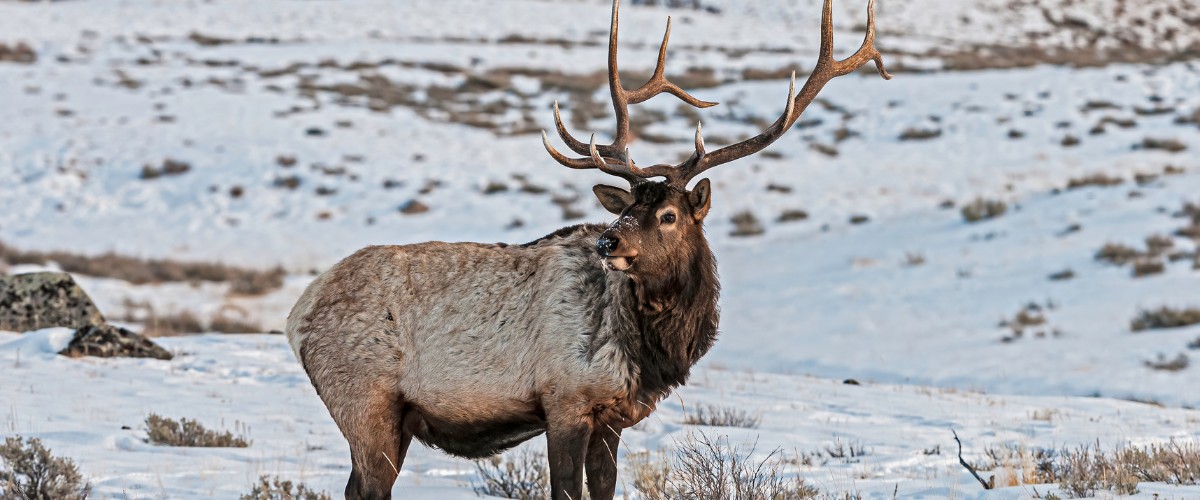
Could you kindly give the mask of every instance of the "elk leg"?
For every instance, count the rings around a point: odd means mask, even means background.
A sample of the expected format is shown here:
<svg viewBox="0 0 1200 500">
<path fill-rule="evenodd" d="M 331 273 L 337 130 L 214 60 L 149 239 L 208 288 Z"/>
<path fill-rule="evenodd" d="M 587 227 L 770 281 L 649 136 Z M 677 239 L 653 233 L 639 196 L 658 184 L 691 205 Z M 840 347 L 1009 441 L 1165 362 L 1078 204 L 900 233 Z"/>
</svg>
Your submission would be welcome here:
<svg viewBox="0 0 1200 500">
<path fill-rule="evenodd" d="M 617 478 L 617 452 L 620 439 L 620 430 L 605 425 L 594 428 L 588 444 L 585 464 L 587 485 L 591 500 L 610 500 L 614 498 Z"/>
<path fill-rule="evenodd" d="M 342 430 L 350 445 L 352 464 L 352 472 L 344 493 L 348 500 L 391 500 L 391 492 L 413 434 L 408 429 L 405 407 L 394 394 L 384 391 L 377 391 L 362 400 L 361 405 L 343 415 L 347 417 Z"/>
<path fill-rule="evenodd" d="M 547 426 L 548 457 L 550 469 L 552 500 L 582 500 L 584 463 L 591 429 L 590 423 L 577 419 L 572 422 L 557 422 L 552 419 Z"/>
</svg>

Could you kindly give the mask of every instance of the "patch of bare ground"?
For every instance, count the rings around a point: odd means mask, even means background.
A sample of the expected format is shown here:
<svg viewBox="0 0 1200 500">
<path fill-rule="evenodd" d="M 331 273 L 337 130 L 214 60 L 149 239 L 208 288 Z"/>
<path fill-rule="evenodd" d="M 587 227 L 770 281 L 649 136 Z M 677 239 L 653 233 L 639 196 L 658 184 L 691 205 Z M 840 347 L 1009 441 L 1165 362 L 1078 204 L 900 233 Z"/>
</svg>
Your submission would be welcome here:
<svg viewBox="0 0 1200 500">
<path fill-rule="evenodd" d="M 173 282 L 218 282 L 230 284 L 232 293 L 246 295 L 261 295 L 282 287 L 286 272 L 281 268 L 262 270 L 244 268 L 211 262 L 187 262 L 168 259 L 147 259 L 110 253 L 92 256 L 61 251 L 22 251 L 0 243 L 0 259 L 10 265 L 26 264 L 47 265 L 52 262 L 56 264 L 64 271 L 88 276 L 119 279 L 135 284 L 151 284 Z"/>
</svg>

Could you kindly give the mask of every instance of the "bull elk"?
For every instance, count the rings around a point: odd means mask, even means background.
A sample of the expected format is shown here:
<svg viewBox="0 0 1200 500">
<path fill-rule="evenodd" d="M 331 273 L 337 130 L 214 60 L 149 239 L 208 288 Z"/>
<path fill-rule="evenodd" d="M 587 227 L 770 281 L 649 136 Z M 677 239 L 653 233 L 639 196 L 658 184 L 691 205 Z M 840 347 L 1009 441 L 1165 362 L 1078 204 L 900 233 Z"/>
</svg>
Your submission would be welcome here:
<svg viewBox="0 0 1200 500">
<path fill-rule="evenodd" d="M 629 107 L 666 92 L 699 109 L 716 105 L 694 97 L 664 77 L 670 20 L 649 82 L 631 92 L 621 85 L 617 61 L 619 0 L 613 3 L 608 52 L 608 81 L 616 119 L 615 141 L 604 145 L 579 141 L 566 130 L 556 104 L 554 114 L 557 131 L 577 159 L 557 152 L 543 133 L 544 146 L 555 161 L 571 169 L 596 169 L 628 181 L 631 190 L 599 184 L 593 190 L 603 207 L 619 217 L 610 225 L 586 224 L 566 227 L 524 245 L 431 242 L 400 246 L 372 246 L 352 254 L 315 279 L 289 314 L 286 331 L 290 344 L 349 445 L 353 467 L 345 492 L 347 498 L 388 498 L 412 439 L 459 457 L 482 458 L 501 452 L 545 432 L 553 500 L 581 499 L 585 475 L 592 500 L 614 498 L 620 433 L 653 413 L 656 404 L 687 379 L 691 368 L 709 349 L 717 336 L 719 285 L 715 261 L 701 226 L 710 209 L 711 189 L 707 178 L 688 189 L 689 181 L 711 168 L 757 153 L 783 136 L 831 79 L 853 72 L 873 59 L 882 78 L 890 78 L 875 44 L 873 1 L 868 6 L 867 35 L 858 51 L 842 61 L 833 57 L 832 0 L 824 0 L 819 60 L 797 95 L 794 72 L 784 112 L 769 128 L 749 139 L 708 152 L 697 124 L 694 154 L 677 165 L 635 166 L 627 148 L 630 137 Z"/>
</svg>

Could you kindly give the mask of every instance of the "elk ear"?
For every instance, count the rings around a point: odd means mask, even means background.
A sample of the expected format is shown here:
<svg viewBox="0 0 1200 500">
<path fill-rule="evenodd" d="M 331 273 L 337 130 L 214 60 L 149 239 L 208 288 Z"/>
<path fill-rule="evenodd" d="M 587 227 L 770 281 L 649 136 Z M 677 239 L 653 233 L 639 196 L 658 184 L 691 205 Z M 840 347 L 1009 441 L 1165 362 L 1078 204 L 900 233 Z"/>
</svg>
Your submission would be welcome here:
<svg viewBox="0 0 1200 500">
<path fill-rule="evenodd" d="M 706 178 L 700 181 L 688 194 L 688 198 L 692 208 L 694 219 L 698 222 L 702 221 L 706 216 L 709 210 L 711 203 L 711 189 L 709 180 Z"/>
<path fill-rule="evenodd" d="M 615 215 L 620 215 L 626 208 L 634 203 L 633 195 L 630 192 L 620 188 L 608 185 L 598 184 L 593 187 L 593 191 L 604 208 Z"/>
</svg>

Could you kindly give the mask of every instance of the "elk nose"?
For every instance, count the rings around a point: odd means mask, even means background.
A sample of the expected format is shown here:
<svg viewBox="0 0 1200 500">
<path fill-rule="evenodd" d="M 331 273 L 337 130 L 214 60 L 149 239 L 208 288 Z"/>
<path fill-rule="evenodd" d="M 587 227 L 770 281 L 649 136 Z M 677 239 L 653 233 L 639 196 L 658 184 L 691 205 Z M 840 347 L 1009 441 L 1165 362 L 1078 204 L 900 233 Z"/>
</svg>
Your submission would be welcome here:
<svg viewBox="0 0 1200 500">
<path fill-rule="evenodd" d="M 601 236 L 597 243 L 597 251 L 601 256 L 606 257 L 610 255 L 614 251 L 615 251 L 619 244 L 619 239 L 614 237 L 606 236 Z"/>
</svg>

